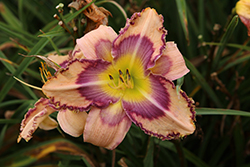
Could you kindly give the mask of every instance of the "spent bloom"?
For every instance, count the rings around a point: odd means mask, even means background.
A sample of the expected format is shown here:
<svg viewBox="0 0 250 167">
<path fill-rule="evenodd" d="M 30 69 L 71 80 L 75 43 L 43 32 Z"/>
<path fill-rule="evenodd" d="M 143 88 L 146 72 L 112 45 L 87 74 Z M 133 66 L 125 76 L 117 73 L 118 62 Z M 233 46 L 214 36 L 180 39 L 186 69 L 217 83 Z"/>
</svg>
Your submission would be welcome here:
<svg viewBox="0 0 250 167">
<path fill-rule="evenodd" d="M 174 42 L 166 42 L 165 37 L 167 33 L 163 26 L 163 17 L 157 13 L 154 9 L 148 8 L 139 13 L 135 13 L 127 22 L 124 28 L 118 34 L 110 27 L 101 25 L 98 29 L 94 30 L 77 40 L 77 44 L 75 48 L 69 56 L 55 56 L 50 58 L 62 66 L 53 77 L 49 75 L 42 89 L 47 98 L 42 98 L 35 104 L 35 108 L 29 110 L 22 123 L 19 139 L 23 138 L 27 141 L 31 138 L 33 133 L 42 122 L 46 119 L 49 123 L 48 115 L 55 111 L 59 111 L 57 117 L 58 122 L 64 132 L 76 137 L 83 134 L 84 141 L 109 149 L 113 149 L 117 147 L 124 138 L 130 127 L 132 122 L 142 129 L 145 133 L 159 138 L 163 140 L 168 140 L 183 137 L 187 135 L 192 134 L 195 129 L 195 114 L 193 100 L 187 96 L 185 92 L 181 90 L 177 91 L 173 81 L 183 76 L 189 72 L 186 66 L 182 55 Z"/>
<path fill-rule="evenodd" d="M 235 9 L 237 14 L 238 14 L 243 24 L 247 27 L 248 31 L 248 36 L 250 36 L 250 0 L 241 0 L 237 2 L 236 5 Z"/>
</svg>

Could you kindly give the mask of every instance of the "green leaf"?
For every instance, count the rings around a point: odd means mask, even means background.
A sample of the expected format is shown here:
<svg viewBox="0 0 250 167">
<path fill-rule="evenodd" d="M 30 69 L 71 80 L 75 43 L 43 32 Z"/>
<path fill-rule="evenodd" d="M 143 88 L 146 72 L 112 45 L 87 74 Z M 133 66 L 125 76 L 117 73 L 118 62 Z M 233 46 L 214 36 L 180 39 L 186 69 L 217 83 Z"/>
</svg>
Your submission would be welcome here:
<svg viewBox="0 0 250 167">
<path fill-rule="evenodd" d="M 33 42 L 32 42 L 24 37 L 25 36 L 20 35 L 20 33 L 15 32 L 8 28 L 4 26 L 4 24 L 0 22 L 0 30 L 3 31 L 9 35 L 14 38 L 17 38 L 21 40 L 20 43 L 23 43 L 21 44 L 32 46 L 33 44 Z"/>
<path fill-rule="evenodd" d="M 209 85 L 204 78 L 200 73 L 194 66 L 192 63 L 185 58 L 185 61 L 187 66 L 190 70 L 190 71 L 195 77 L 196 82 L 202 87 L 205 92 L 209 95 L 210 99 L 214 102 L 217 107 L 222 107 L 222 104 L 217 96 L 213 90 Z"/>
<path fill-rule="evenodd" d="M 88 154 L 77 146 L 77 145 L 67 140 L 63 139 L 55 139 L 49 141 L 41 142 L 37 144 L 33 145 L 31 145 L 23 149 L 16 151 L 12 154 L 8 156 L 4 157 L 1 157 L 0 162 L 0 164 L 7 165 L 7 163 L 9 167 L 26 166 L 28 166 L 40 159 L 46 156 L 50 153 L 56 152 L 59 151 L 69 156 L 80 156 L 86 159 L 89 164 L 91 164 L 91 166 L 95 166 L 93 160 L 91 160 Z"/>
<path fill-rule="evenodd" d="M 0 124 L 13 124 L 21 122 L 20 121 L 20 119 L 0 119 Z"/>
<path fill-rule="evenodd" d="M 177 8 L 179 15 L 179 16 L 181 23 L 182 28 L 185 35 L 185 37 L 188 43 L 189 43 L 189 36 L 188 27 L 187 14 L 186 5 L 186 1 L 184 0 L 176 0 Z"/>
<path fill-rule="evenodd" d="M 6 106 L 18 104 L 23 103 L 28 100 L 11 100 L 9 101 L 8 101 L 0 103 L 0 108 L 2 108 Z"/>
<path fill-rule="evenodd" d="M 1 61 L 8 70 L 12 73 L 16 72 L 15 71 L 15 69 L 11 64 L 4 61 Z M 0 51 L 0 58 L 7 59 L 7 58 L 1 50 Z"/>
<path fill-rule="evenodd" d="M 144 167 L 153 167 L 154 165 L 154 160 L 153 162 L 154 158 L 154 138 L 150 137 L 149 140 L 149 142 L 147 148 L 147 152 L 145 157 L 143 161 L 144 165 Z"/>
<path fill-rule="evenodd" d="M 66 35 L 65 31 L 62 29 L 58 30 L 54 31 L 56 30 L 52 31 L 50 31 L 46 33 L 38 35 L 38 37 L 50 37 L 61 36 Z"/>
<path fill-rule="evenodd" d="M 0 103 L 3 100 L 9 91 L 14 85 L 16 82 L 16 80 L 11 77 L 6 81 L 6 84 L 5 84 L 0 92 Z M 46 46 L 49 41 L 48 39 L 44 38 L 42 38 L 32 49 L 28 55 L 36 55 Z M 22 62 L 19 67 L 14 73 L 13 75 L 19 78 L 22 73 L 23 73 L 30 63 L 34 58 L 25 58 Z"/>
<path fill-rule="evenodd" d="M 193 163 L 196 167 L 207 167 L 209 166 L 198 157 L 188 150 L 184 148 L 183 147 L 183 152 L 187 160 L 188 160 Z M 155 138 L 155 143 L 159 143 L 159 145 L 172 151 L 176 153 L 177 153 L 177 151 L 173 143 L 169 141 L 160 141 L 160 140 Z"/>
<path fill-rule="evenodd" d="M 250 117 L 250 112 L 235 110 L 227 109 L 223 109 L 207 108 L 196 108 L 196 114 L 199 115 L 234 115 Z"/>
<path fill-rule="evenodd" d="M 0 2 L 0 13 L 4 19 L 9 25 L 9 26 L 13 27 L 17 29 L 21 29 L 22 27 L 20 22 L 10 10 L 3 2 Z"/>
<path fill-rule="evenodd" d="M 234 128 L 233 132 L 233 136 L 234 140 L 236 161 L 236 166 L 242 166 L 244 163 L 244 152 L 241 151 L 245 149 L 245 138 L 244 133 L 241 128 L 240 119 L 241 118 L 235 118 L 238 120 L 236 120 L 237 122 Z"/>
</svg>

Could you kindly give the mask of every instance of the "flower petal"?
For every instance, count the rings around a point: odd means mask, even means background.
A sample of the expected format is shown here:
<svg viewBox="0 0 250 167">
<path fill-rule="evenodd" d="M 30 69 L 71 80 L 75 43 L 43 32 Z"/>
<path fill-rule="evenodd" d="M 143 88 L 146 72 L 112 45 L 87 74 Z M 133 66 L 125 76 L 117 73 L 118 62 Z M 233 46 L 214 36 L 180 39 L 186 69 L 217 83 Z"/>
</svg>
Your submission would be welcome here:
<svg viewBox="0 0 250 167">
<path fill-rule="evenodd" d="M 78 60 L 85 59 L 86 58 L 80 48 L 79 45 L 76 44 L 73 51 L 71 53 L 72 58 L 73 56 L 73 60 L 76 59 L 80 59 Z"/>
<path fill-rule="evenodd" d="M 71 110 L 87 110 L 93 104 L 100 107 L 103 106 L 107 106 L 111 102 L 115 102 L 121 97 L 118 91 L 109 87 L 108 83 L 110 82 L 108 70 L 107 70 L 110 66 L 111 63 L 104 61 L 100 59 L 96 60 L 90 60 L 82 59 L 81 61 L 77 60 L 72 61 L 68 66 L 68 68 L 60 71 L 46 83 L 44 85 L 42 88 L 45 95 L 51 99 L 58 107 L 67 108 Z"/>
<path fill-rule="evenodd" d="M 48 118 L 51 113 L 55 112 L 55 110 L 51 105 L 49 102 L 49 99 L 40 98 L 36 103 L 34 108 L 30 109 L 29 110 L 26 114 L 24 119 L 22 121 L 20 130 L 21 132 L 17 140 L 19 143 L 22 137 L 23 138 L 27 141 L 29 141 L 32 137 L 32 135 L 34 132 L 43 121 L 47 118 Z M 49 129 L 51 129 L 50 127 Z"/>
<path fill-rule="evenodd" d="M 154 74 L 159 74 L 163 76 L 169 80 L 174 80 L 179 78 L 183 76 L 189 72 L 189 69 L 186 67 L 185 62 L 182 56 L 175 43 L 173 42 L 167 42 L 166 44 L 166 48 L 160 58 L 156 60 L 156 64 L 155 65 L 151 70 Z"/>
<path fill-rule="evenodd" d="M 71 50 L 68 55 L 60 56 L 56 54 L 52 54 L 48 56 L 49 59 L 61 66 L 61 68 L 66 68 L 70 61 L 71 62 L 73 60 L 78 59 L 80 60 L 85 58 L 82 51 L 81 50 L 77 44 L 72 52 Z"/>
<path fill-rule="evenodd" d="M 165 47 L 165 39 L 166 31 L 163 26 L 163 17 L 157 13 L 154 9 L 147 8 L 140 13 L 136 13 L 132 16 L 130 20 L 128 19 L 125 27 L 120 31 L 120 35 L 114 41 L 112 50 L 112 54 L 115 58 L 127 55 L 131 55 L 131 65 L 132 67 L 134 62 L 135 57 L 139 57 L 144 64 L 145 64 L 147 68 L 154 66 L 154 60 L 160 56 L 162 52 Z"/>
<path fill-rule="evenodd" d="M 87 59 L 102 59 L 111 62 L 113 58 L 112 59 L 111 52 L 111 48 L 113 40 L 117 37 L 117 35 L 113 29 L 111 27 L 100 25 L 99 28 L 88 33 L 81 38 L 79 39 L 77 39 L 77 44 L 80 48 L 84 55 Z"/>
<path fill-rule="evenodd" d="M 239 16 L 243 24 L 247 27 L 248 31 L 248 36 L 250 36 L 250 4 L 249 0 L 241 0 L 237 2 L 236 5 L 236 12 Z"/>
<path fill-rule="evenodd" d="M 48 56 L 48 60 L 49 59 L 61 66 L 63 68 L 67 67 L 67 65 L 71 58 L 69 55 L 61 56 L 60 56 L 56 54 L 52 54 Z"/>
<path fill-rule="evenodd" d="M 55 129 L 58 125 L 57 121 L 55 120 L 50 117 L 47 117 L 40 123 L 39 128 L 40 128 L 44 130 L 50 130 Z"/>
<path fill-rule="evenodd" d="M 88 115 L 83 137 L 85 142 L 88 142 L 98 146 L 104 147 L 111 150 L 115 149 L 122 141 L 123 140 L 131 125 L 131 122 L 122 108 L 121 103 L 122 102 L 118 102 L 114 104 L 110 104 L 107 108 L 100 109 L 98 108 L 92 108 Z"/>
<path fill-rule="evenodd" d="M 175 87 L 172 82 L 167 80 L 163 77 L 159 76 L 151 75 L 149 77 L 150 87 L 149 89 L 141 88 L 137 88 L 139 94 L 131 96 L 130 94 L 125 94 L 123 98 L 123 107 L 130 119 L 146 133 L 163 139 L 172 139 L 184 136 L 193 133 L 195 127 L 193 122 L 195 119 L 195 113 L 192 99 L 189 99 L 183 91 L 180 91 L 178 95 Z"/>
<path fill-rule="evenodd" d="M 63 131 L 72 136 L 77 137 L 83 134 L 83 132 L 85 125 L 86 119 L 88 115 L 87 113 L 83 111 L 84 112 L 76 112 L 66 109 L 62 109 L 64 110 L 60 110 L 57 116 L 57 121 L 58 119 L 59 124 Z"/>
</svg>

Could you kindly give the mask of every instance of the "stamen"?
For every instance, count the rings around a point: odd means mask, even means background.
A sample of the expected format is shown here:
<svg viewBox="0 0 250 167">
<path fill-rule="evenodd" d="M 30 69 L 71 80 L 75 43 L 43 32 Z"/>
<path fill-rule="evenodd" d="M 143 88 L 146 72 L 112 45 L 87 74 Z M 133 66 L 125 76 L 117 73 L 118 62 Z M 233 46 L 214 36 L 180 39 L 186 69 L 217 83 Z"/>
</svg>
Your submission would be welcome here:
<svg viewBox="0 0 250 167">
<path fill-rule="evenodd" d="M 43 84 L 44 83 L 46 82 L 43 76 L 43 71 L 41 67 L 39 67 L 40 73 L 42 80 Z"/>
<path fill-rule="evenodd" d="M 130 80 L 131 78 L 130 74 L 128 69 L 126 69 L 127 80 Z"/>
<path fill-rule="evenodd" d="M 126 74 L 129 75 L 130 75 L 129 72 L 128 68 L 127 70 L 126 68 Z"/>
<path fill-rule="evenodd" d="M 46 80 L 47 80 L 51 78 L 52 76 L 50 72 L 49 70 L 48 72 L 47 65 L 48 64 L 41 62 L 41 66 L 43 67 L 39 67 L 41 75 L 42 80 L 45 84 Z"/>
<path fill-rule="evenodd" d="M 109 78 L 112 82 L 112 84 L 110 85 L 110 84 L 108 84 L 111 88 L 116 89 L 120 89 L 125 90 L 123 89 L 129 88 L 133 89 L 134 88 L 134 84 L 128 69 L 126 69 L 126 75 L 123 75 L 123 73 L 121 69 L 118 70 L 119 74 L 119 78 L 115 78 L 114 80 L 114 78 L 111 74 L 107 74 L 109 75 Z M 115 79 L 119 79 L 117 80 L 116 81 L 118 82 L 115 82 Z M 112 87 L 111 85 L 113 85 Z"/>
<path fill-rule="evenodd" d="M 21 83 L 27 86 L 35 89 L 43 91 L 41 90 L 43 89 L 29 84 L 19 79 L 14 76 L 13 75 L 14 79 L 15 79 Z"/>
</svg>

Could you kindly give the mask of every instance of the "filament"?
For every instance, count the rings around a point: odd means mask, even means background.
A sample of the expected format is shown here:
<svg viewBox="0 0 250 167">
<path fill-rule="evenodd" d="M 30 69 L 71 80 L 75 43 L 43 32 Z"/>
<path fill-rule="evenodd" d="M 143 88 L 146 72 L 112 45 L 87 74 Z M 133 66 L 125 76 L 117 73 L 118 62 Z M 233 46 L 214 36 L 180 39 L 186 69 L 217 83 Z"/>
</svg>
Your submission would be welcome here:
<svg viewBox="0 0 250 167">
<path fill-rule="evenodd" d="M 42 88 L 29 84 L 21 80 L 14 76 L 12 77 L 21 83 L 25 85 L 34 89 L 36 89 L 42 91 Z"/>
</svg>

